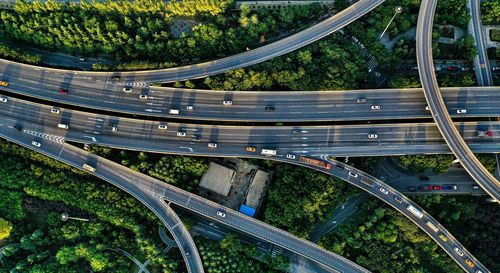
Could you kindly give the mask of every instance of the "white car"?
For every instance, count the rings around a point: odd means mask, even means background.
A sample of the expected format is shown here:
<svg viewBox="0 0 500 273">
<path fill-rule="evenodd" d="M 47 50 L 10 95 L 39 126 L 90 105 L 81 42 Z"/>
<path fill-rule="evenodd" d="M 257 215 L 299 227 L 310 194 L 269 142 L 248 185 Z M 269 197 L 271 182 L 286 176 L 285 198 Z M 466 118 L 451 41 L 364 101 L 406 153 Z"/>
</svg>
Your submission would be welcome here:
<svg viewBox="0 0 500 273">
<path fill-rule="evenodd" d="M 217 143 L 208 143 L 208 147 L 211 148 L 217 148 Z"/>
<path fill-rule="evenodd" d="M 358 174 L 353 172 L 349 171 L 349 176 L 351 176 L 355 178 L 359 175 Z"/>
<path fill-rule="evenodd" d="M 371 105 L 371 110 L 379 110 L 382 108 L 378 105 Z"/>
<path fill-rule="evenodd" d="M 379 191 L 385 194 L 388 194 L 388 190 L 382 187 L 378 190 L 381 190 Z"/>
<path fill-rule="evenodd" d="M 468 111 L 465 109 L 458 109 L 457 112 L 457 114 L 464 114 Z"/>
<path fill-rule="evenodd" d="M 295 155 L 291 154 L 287 154 L 286 157 L 288 159 L 294 159 L 297 157 Z"/>
<path fill-rule="evenodd" d="M 425 110 L 430 111 L 430 108 L 427 104 L 425 107 Z"/>
<path fill-rule="evenodd" d="M 186 133 L 184 132 L 179 131 L 178 133 L 177 131 L 177 136 L 181 137 L 185 137 L 186 135 Z"/>
<path fill-rule="evenodd" d="M 188 110 L 192 111 L 194 109 L 193 105 L 187 105 L 186 110 Z"/>
<path fill-rule="evenodd" d="M 112 132 L 117 132 L 117 126 L 113 126 L 112 128 Z"/>
<path fill-rule="evenodd" d="M 52 108 L 51 111 L 51 113 L 55 114 L 59 114 L 60 112 L 60 110 L 56 108 Z"/>
<path fill-rule="evenodd" d="M 165 130 L 169 127 L 167 125 L 161 124 L 159 126 L 158 124 L 158 129 L 163 130 Z"/>
<path fill-rule="evenodd" d="M 459 255 L 459 256 L 463 256 L 464 254 L 464 252 L 459 248 L 455 246 L 453 249 L 454 249 L 455 253 Z"/>
<path fill-rule="evenodd" d="M 142 99 L 148 99 L 148 95 L 144 94 L 140 94 L 139 98 Z"/>
<path fill-rule="evenodd" d="M 232 105 L 233 102 L 230 100 L 225 100 L 224 102 L 223 100 L 223 105 L 228 106 Z"/>
<path fill-rule="evenodd" d="M 223 211 L 219 210 L 217 211 L 217 215 L 221 217 L 225 217 L 226 215 Z"/>
<path fill-rule="evenodd" d="M 36 141 L 32 141 L 31 144 L 36 147 L 41 147 L 41 143 L 40 143 Z"/>
<path fill-rule="evenodd" d="M 133 88 L 132 90 L 132 87 L 124 87 L 123 90 L 123 92 L 129 93 L 132 92 Z"/>
<path fill-rule="evenodd" d="M 4 103 L 6 103 L 8 101 L 7 98 L 2 97 L 1 99 L 0 97 L 0 101 Z"/>
<path fill-rule="evenodd" d="M 377 139 L 378 137 L 378 135 L 376 134 L 368 134 L 368 138 L 371 139 Z"/>
</svg>

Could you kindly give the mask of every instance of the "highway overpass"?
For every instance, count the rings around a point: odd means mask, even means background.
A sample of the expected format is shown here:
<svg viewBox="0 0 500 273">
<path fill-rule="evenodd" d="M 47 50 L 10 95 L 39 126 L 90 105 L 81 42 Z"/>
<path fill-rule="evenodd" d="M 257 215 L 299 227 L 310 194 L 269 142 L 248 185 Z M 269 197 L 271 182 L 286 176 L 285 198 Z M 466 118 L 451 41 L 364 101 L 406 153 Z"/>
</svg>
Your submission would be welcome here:
<svg viewBox="0 0 500 273">
<path fill-rule="evenodd" d="M 500 183 L 495 178 L 479 161 L 471 150 L 467 145 L 452 121 L 442 97 L 437 81 L 434 69 L 432 54 L 432 29 L 437 0 L 422 0 L 417 24 L 416 37 L 416 52 L 420 78 L 425 96 L 429 107 L 437 126 L 450 149 L 475 181 L 491 196 L 496 200 L 500 200 Z"/>
</svg>

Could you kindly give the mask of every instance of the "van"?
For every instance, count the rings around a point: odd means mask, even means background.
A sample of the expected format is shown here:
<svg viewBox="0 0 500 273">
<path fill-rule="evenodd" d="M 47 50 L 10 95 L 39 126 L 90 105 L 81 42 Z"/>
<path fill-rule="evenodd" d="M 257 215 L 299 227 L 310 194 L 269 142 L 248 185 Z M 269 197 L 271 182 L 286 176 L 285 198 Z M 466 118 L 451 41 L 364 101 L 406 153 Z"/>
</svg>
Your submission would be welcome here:
<svg viewBox="0 0 500 273">
<path fill-rule="evenodd" d="M 179 110 L 175 109 L 170 109 L 169 112 L 169 114 L 174 115 L 178 115 L 179 114 Z"/>
<path fill-rule="evenodd" d="M 66 124 L 60 124 L 62 123 L 58 124 L 58 128 L 65 129 L 69 129 L 69 126 Z"/>
</svg>

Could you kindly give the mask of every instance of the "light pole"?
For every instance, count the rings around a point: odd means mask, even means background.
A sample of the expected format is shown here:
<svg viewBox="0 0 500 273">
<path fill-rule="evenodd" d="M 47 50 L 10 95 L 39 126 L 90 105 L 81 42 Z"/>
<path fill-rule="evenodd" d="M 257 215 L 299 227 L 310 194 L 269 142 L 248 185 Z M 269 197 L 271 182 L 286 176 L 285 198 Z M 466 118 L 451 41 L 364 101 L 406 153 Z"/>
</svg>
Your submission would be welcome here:
<svg viewBox="0 0 500 273">
<path fill-rule="evenodd" d="M 60 219 L 63 221 L 67 221 L 69 219 L 77 220 L 82 221 L 89 221 L 89 219 L 82 218 L 72 217 L 71 217 L 66 213 L 65 212 L 60 215 Z"/>
<path fill-rule="evenodd" d="M 398 14 L 402 12 L 402 7 L 399 6 L 395 8 L 395 13 L 386 27 L 380 36 L 379 39 L 380 40 L 388 29 L 390 25 L 393 21 L 397 15 Z"/>
</svg>

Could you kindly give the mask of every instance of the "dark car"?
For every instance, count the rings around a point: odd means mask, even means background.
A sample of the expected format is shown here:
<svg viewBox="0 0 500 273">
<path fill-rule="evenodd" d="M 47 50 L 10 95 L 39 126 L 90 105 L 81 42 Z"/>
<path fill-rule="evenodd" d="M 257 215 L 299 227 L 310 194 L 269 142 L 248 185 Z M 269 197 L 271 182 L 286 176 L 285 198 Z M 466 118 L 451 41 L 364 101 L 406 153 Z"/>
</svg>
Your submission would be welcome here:
<svg viewBox="0 0 500 273">
<path fill-rule="evenodd" d="M 422 191 L 426 191 L 430 189 L 431 186 L 429 185 L 420 185 L 419 187 L 418 185 L 418 190 Z"/>
<path fill-rule="evenodd" d="M 67 95 L 69 94 L 68 89 L 64 88 L 60 88 L 59 91 L 60 94 Z"/>
<path fill-rule="evenodd" d="M 448 71 L 458 71 L 459 69 L 459 67 L 455 66 L 450 66 L 446 69 L 448 69 Z"/>
<path fill-rule="evenodd" d="M 457 186 L 455 185 L 443 185 L 442 188 L 444 190 L 457 190 Z"/>
<path fill-rule="evenodd" d="M 429 177 L 425 176 L 421 176 L 420 175 L 419 180 L 423 182 L 428 182 L 429 181 Z"/>
<path fill-rule="evenodd" d="M 118 81 L 122 78 L 121 77 L 117 75 L 113 75 L 111 78 L 112 81 Z"/>
<path fill-rule="evenodd" d="M 441 190 L 442 188 L 442 186 L 440 185 L 430 185 L 429 188 L 429 190 Z"/>
<path fill-rule="evenodd" d="M 22 129 L 21 125 L 15 124 L 17 125 L 15 125 L 12 127 L 18 131 L 21 131 Z"/>
<path fill-rule="evenodd" d="M 408 189 L 410 192 L 414 192 L 418 190 L 417 189 L 415 186 L 409 186 Z"/>
<path fill-rule="evenodd" d="M 270 112 L 274 112 L 275 111 L 275 107 L 273 106 L 266 106 L 265 109 L 265 111 Z"/>
</svg>

